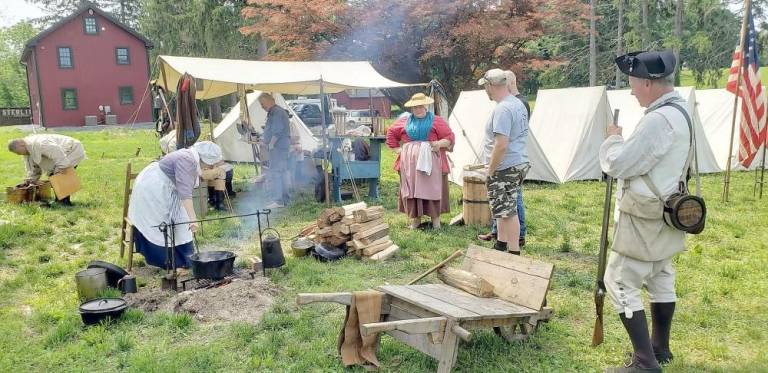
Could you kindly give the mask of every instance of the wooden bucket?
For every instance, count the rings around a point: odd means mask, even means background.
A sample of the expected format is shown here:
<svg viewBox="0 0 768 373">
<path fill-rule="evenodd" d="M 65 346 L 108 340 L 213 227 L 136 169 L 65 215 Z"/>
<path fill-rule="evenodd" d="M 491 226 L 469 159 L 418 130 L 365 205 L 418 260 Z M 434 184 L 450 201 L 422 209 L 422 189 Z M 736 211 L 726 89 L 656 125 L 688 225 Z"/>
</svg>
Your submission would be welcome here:
<svg viewBox="0 0 768 373">
<path fill-rule="evenodd" d="M 486 177 L 485 171 L 482 167 L 474 166 L 465 166 L 463 176 L 463 217 L 466 225 L 490 225 L 490 208 L 487 194 Z"/>
<path fill-rule="evenodd" d="M 44 181 L 29 188 L 34 192 L 34 200 L 39 201 L 49 201 L 53 199 L 53 191 L 50 181 Z"/>
<path fill-rule="evenodd" d="M 6 199 L 9 204 L 20 204 L 26 202 L 28 199 L 29 190 L 27 188 L 7 187 L 6 190 Z"/>
</svg>

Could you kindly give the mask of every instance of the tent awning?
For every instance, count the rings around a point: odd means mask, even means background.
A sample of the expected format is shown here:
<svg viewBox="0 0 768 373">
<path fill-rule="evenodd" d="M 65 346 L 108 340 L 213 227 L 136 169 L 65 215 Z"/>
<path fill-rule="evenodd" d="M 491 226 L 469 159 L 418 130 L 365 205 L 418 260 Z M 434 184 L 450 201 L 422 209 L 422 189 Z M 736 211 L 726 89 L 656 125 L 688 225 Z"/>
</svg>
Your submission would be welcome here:
<svg viewBox="0 0 768 373">
<path fill-rule="evenodd" d="M 302 61 L 298 62 L 278 61 L 258 61 L 169 56 L 158 56 L 158 65 L 160 72 L 156 82 L 167 90 L 174 90 L 178 79 L 187 72 L 197 79 L 197 99 L 210 99 L 236 92 L 238 83 L 248 89 L 285 94 L 308 95 L 320 93 L 320 81 L 323 80 L 323 92 L 328 93 L 337 93 L 347 89 L 366 88 L 390 88 L 422 86 L 427 84 L 410 84 L 395 82 L 380 75 L 369 62 Z"/>
</svg>

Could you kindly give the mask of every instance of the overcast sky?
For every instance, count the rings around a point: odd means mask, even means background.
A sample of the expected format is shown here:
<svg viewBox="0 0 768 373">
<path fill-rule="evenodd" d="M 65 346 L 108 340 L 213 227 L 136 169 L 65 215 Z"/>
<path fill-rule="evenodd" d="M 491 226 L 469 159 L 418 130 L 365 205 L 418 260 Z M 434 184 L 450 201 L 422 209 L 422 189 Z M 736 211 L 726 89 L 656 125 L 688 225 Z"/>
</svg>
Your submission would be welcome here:
<svg viewBox="0 0 768 373">
<path fill-rule="evenodd" d="M 24 0 L 0 0 L 0 27 L 5 27 L 10 26 L 20 21 L 31 18 L 35 18 L 43 15 L 42 10 L 36 6 L 28 3 Z"/>
</svg>

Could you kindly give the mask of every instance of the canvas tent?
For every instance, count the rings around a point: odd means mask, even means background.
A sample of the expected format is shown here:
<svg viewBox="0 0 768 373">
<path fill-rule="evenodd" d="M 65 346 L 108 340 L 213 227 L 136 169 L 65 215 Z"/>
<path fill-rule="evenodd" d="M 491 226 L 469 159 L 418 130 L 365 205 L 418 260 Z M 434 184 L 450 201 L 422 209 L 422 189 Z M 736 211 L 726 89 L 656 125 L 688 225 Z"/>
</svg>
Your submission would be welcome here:
<svg viewBox="0 0 768 373">
<path fill-rule="evenodd" d="M 698 90 L 696 95 L 697 103 L 697 108 L 702 121 L 703 127 L 708 139 L 716 161 L 721 170 L 725 170 L 728 157 L 729 141 L 731 135 L 731 131 L 734 99 L 734 95 L 724 89 L 708 89 L 704 90 Z M 734 134 L 733 149 L 733 157 L 731 163 L 732 170 L 745 170 L 745 168 L 738 163 L 738 150 L 739 142 L 738 129 Z M 763 152 L 762 147 L 758 150 L 758 154 L 751 164 L 750 169 L 758 169 L 762 163 Z M 737 126 L 739 125 L 740 117 L 736 116 Z M 742 103 L 739 101 L 738 106 L 739 109 Z"/>
<path fill-rule="evenodd" d="M 605 87 L 594 87 L 539 90 L 530 123 L 531 135 L 536 139 L 557 177 L 557 183 L 577 180 L 600 179 L 602 175 L 598 158 L 599 148 L 605 137 L 607 127 L 612 115 L 607 99 Z"/>
<path fill-rule="evenodd" d="M 258 61 L 168 56 L 162 55 L 157 59 L 160 72 L 156 83 L 164 87 L 169 86 L 171 91 L 175 90 L 177 81 L 186 72 L 196 78 L 197 88 L 196 98 L 202 100 L 214 98 L 237 92 L 239 84 L 248 89 L 285 94 L 308 95 L 321 93 L 321 84 L 323 93 L 337 93 L 347 89 L 366 88 L 393 88 L 415 86 L 425 86 L 425 84 L 407 84 L 395 82 L 380 75 L 369 62 L 362 61 L 346 62 L 320 61 Z"/>
<path fill-rule="evenodd" d="M 251 145 L 244 141 L 237 129 L 237 124 L 240 120 L 240 102 L 227 113 L 219 124 L 214 128 L 213 135 L 215 142 L 221 146 L 224 159 L 228 161 L 243 162 L 253 162 L 253 153 Z M 292 135 L 298 136 L 302 150 L 314 151 L 319 145 L 319 140 L 314 137 L 310 130 L 292 110 L 287 104 L 282 95 L 273 94 L 277 105 L 288 110 L 293 115 L 291 119 L 291 127 Z M 266 120 L 266 113 L 261 107 L 257 99 L 261 92 L 257 91 L 246 95 L 250 117 L 257 133 L 262 133 L 262 127 Z"/>
<path fill-rule="evenodd" d="M 487 93 L 483 90 L 475 90 L 473 91 L 462 91 L 449 118 L 449 124 L 456 138 L 453 152 L 448 153 L 451 165 L 449 180 L 459 185 L 463 185 L 462 172 L 464 166 L 478 164 L 483 151 L 483 143 L 485 126 L 496 104 L 488 98 Z M 525 179 L 552 182 L 558 182 L 557 176 L 542 152 L 534 136 L 529 131 L 528 144 L 528 153 L 530 162 L 533 166 Z"/>
<path fill-rule="evenodd" d="M 711 147 L 700 116 L 695 104 L 697 101 L 697 91 L 692 87 L 676 87 L 675 89 L 680 95 L 684 99 L 688 102 L 688 107 L 696 137 L 698 167 L 701 173 L 710 173 L 719 172 L 723 170 L 719 165 Z M 641 107 L 635 97 L 631 95 L 630 90 L 613 90 L 607 92 L 609 104 L 612 110 L 620 109 L 619 124 L 622 128 L 624 137 L 629 138 L 635 130 L 641 118 L 644 116 L 645 108 Z"/>
</svg>

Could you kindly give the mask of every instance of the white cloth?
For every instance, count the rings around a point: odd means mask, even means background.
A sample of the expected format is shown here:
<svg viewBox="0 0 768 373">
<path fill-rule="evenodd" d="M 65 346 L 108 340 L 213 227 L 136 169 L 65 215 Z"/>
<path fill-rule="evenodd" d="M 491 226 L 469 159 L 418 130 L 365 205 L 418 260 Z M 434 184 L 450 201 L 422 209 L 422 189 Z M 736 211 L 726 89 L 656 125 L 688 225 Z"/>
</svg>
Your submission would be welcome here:
<svg viewBox="0 0 768 373">
<path fill-rule="evenodd" d="M 627 318 L 631 318 L 633 312 L 638 312 L 644 309 L 641 293 L 643 286 L 647 289 L 650 302 L 655 303 L 665 303 L 676 302 L 675 281 L 676 274 L 672 264 L 671 258 L 651 262 L 637 260 L 612 251 L 607 263 L 604 281 L 608 295 L 617 313 L 624 313 Z"/>
<path fill-rule="evenodd" d="M 626 140 L 620 136 L 610 136 L 601 145 L 599 156 L 601 167 L 605 173 L 618 179 L 617 200 L 615 213 L 616 231 L 633 235 L 636 247 L 617 247 L 617 239 L 613 240 L 613 249 L 641 260 L 655 261 L 670 257 L 676 253 L 684 250 L 685 236 L 683 232 L 668 226 L 660 219 L 652 221 L 643 221 L 617 210 L 628 182 L 628 189 L 643 196 L 656 197 L 640 176 L 647 174 L 665 198 L 676 191 L 688 155 L 690 144 L 689 129 L 685 118 L 679 110 L 670 106 L 660 107 L 669 102 L 676 102 L 686 109 L 687 105 L 677 92 L 671 92 L 662 96 L 650 105 L 633 134 Z"/>
<path fill-rule="evenodd" d="M 133 225 L 152 243 L 159 246 L 165 246 L 164 234 L 156 227 L 162 223 L 183 222 L 189 221 L 189 218 L 181 203 L 173 181 L 163 173 L 157 162 L 153 162 L 141 171 L 135 181 L 129 204 L 128 217 Z M 175 245 L 186 244 L 194 239 L 187 223 L 175 227 Z"/>
<path fill-rule="evenodd" d="M 167 154 L 176 150 L 176 130 L 173 130 L 164 136 L 159 140 L 160 147 L 163 154 Z"/>
<path fill-rule="evenodd" d="M 419 154 L 416 166 L 417 171 L 423 172 L 427 175 L 430 176 L 432 172 L 432 160 L 433 154 L 431 145 L 429 141 L 425 141 L 420 143 Z"/>
</svg>

